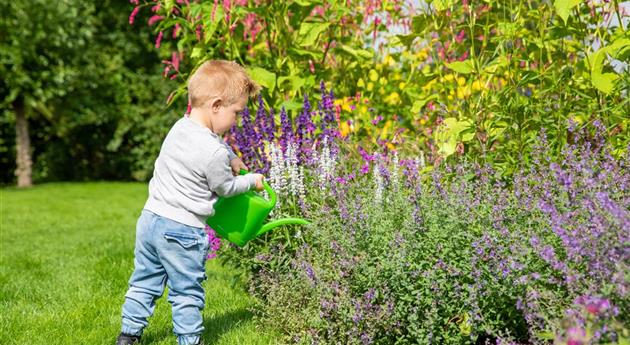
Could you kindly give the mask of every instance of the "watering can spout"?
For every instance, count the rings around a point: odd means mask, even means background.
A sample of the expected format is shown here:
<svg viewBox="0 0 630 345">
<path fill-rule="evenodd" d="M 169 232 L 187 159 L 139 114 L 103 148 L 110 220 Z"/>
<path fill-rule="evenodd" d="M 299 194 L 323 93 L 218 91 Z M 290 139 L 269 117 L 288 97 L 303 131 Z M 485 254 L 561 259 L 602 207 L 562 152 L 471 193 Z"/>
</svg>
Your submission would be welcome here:
<svg viewBox="0 0 630 345">
<path fill-rule="evenodd" d="M 253 191 L 249 191 L 245 193 L 231 197 L 220 197 L 214 205 L 214 215 L 207 218 L 206 223 L 221 237 L 241 247 L 245 246 L 249 241 L 279 226 L 290 224 L 310 224 L 305 220 L 297 218 L 285 218 L 272 221 L 266 224 L 262 224 L 276 205 L 277 195 L 268 183 L 263 180 L 263 185 L 268 194 L 269 199 L 265 198 Z M 242 169 L 239 173 L 242 175 L 249 173 Z"/>
<path fill-rule="evenodd" d="M 297 218 L 282 218 L 284 219 L 280 219 L 272 221 L 263 225 L 257 233 L 257 237 L 279 226 L 290 224 L 297 224 L 304 225 L 309 224 L 311 223 L 303 219 Z"/>
</svg>

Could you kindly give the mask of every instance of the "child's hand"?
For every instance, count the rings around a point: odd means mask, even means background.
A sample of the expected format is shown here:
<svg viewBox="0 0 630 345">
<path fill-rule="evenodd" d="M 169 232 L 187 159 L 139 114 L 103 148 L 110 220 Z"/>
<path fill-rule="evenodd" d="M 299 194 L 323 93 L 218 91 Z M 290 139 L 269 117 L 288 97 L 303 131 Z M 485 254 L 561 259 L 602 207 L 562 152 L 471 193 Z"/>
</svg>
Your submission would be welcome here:
<svg viewBox="0 0 630 345">
<path fill-rule="evenodd" d="M 238 176 L 241 169 L 248 170 L 247 166 L 244 163 L 239 157 L 235 157 L 237 158 L 232 159 L 230 163 L 232 171 L 234 176 Z"/>
<path fill-rule="evenodd" d="M 255 175 L 256 181 L 255 191 L 262 191 L 264 188 L 263 184 L 264 176 L 261 174 L 252 174 Z"/>
</svg>

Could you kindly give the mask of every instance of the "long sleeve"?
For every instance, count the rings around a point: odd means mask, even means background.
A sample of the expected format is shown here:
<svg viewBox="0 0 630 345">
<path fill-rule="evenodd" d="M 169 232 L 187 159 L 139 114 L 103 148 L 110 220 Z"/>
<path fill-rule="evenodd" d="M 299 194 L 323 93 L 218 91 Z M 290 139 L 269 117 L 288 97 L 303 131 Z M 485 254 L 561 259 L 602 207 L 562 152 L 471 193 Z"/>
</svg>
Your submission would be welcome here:
<svg viewBox="0 0 630 345">
<path fill-rule="evenodd" d="M 256 182 L 255 176 L 250 174 L 239 176 L 233 176 L 230 164 L 229 152 L 220 148 L 214 153 L 206 174 L 209 189 L 220 196 L 228 197 L 241 194 L 255 188 Z"/>
<path fill-rule="evenodd" d="M 234 152 L 229 144 L 228 144 L 224 142 L 223 143 L 227 149 L 228 153 L 228 157 L 230 163 L 233 159 L 238 157 Z"/>
</svg>

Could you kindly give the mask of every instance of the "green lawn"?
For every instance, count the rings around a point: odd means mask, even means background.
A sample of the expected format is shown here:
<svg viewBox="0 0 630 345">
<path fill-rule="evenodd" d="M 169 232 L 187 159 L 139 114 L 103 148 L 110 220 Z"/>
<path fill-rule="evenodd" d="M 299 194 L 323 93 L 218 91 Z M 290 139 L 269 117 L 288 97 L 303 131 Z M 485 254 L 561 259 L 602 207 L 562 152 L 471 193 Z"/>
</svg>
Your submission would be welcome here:
<svg viewBox="0 0 630 345">
<path fill-rule="evenodd" d="M 147 185 L 139 183 L 62 183 L 40 185 L 27 190 L 5 189 L 0 190 L 1 219 L 0 290 L 1 344 L 113 344 L 120 328 L 120 312 L 127 286 L 127 281 L 133 268 L 133 248 L 136 221 L 147 195 Z M 242 289 L 230 287 L 234 270 L 211 260 L 207 266 L 205 325 L 204 340 L 206 344 L 273 344 L 277 341 L 273 334 L 257 329 L 248 310 L 253 300 Z M 170 306 L 164 297 L 158 301 L 156 310 L 144 335 L 142 344 L 177 344 L 172 333 Z"/>
</svg>

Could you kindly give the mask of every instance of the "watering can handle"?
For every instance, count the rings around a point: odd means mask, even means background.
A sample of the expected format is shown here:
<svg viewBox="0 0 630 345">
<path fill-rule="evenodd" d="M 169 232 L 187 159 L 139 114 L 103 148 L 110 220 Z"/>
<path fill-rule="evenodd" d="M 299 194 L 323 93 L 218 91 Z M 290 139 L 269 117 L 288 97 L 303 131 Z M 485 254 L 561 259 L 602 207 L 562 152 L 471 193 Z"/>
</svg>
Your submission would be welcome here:
<svg viewBox="0 0 630 345">
<path fill-rule="evenodd" d="M 267 182 L 266 180 L 267 179 L 263 180 L 263 186 L 269 195 L 271 205 L 274 206 L 276 205 L 277 197 L 276 193 L 275 192 Z M 239 174 L 242 175 L 249 173 L 250 172 L 244 169 L 240 169 Z"/>
</svg>

